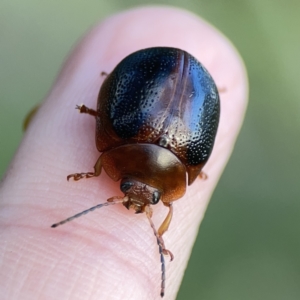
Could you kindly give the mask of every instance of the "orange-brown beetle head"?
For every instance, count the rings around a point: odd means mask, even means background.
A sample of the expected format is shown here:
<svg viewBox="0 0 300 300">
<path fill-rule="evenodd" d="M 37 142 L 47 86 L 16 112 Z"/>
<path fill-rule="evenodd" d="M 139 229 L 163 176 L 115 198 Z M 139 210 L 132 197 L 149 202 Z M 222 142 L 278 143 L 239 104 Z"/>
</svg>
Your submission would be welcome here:
<svg viewBox="0 0 300 300">
<path fill-rule="evenodd" d="M 161 197 L 161 192 L 157 189 L 141 182 L 137 180 L 128 178 L 124 178 L 121 182 L 120 187 L 121 190 L 129 200 L 123 202 L 123 205 L 128 209 L 132 208 L 137 213 L 142 213 L 147 205 L 154 205 L 158 203 Z"/>
</svg>

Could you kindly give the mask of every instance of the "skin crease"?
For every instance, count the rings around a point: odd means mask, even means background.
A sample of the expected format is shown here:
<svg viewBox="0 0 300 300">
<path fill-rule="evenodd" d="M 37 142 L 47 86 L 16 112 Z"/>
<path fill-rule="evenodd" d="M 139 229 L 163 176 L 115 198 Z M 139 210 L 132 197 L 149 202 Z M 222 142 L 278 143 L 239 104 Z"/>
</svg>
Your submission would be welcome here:
<svg viewBox="0 0 300 300">
<path fill-rule="evenodd" d="M 209 176 L 207 180 L 199 179 L 188 188 L 185 196 L 174 203 L 174 216 L 169 229 L 164 236 L 166 247 L 172 251 L 175 257 L 172 263 L 166 256 L 166 287 L 164 299 L 175 299 L 188 261 L 197 232 L 212 193 L 230 155 L 244 115 L 247 99 L 247 82 L 245 70 L 240 58 L 230 42 L 215 29 L 195 15 L 182 10 L 164 7 L 145 7 L 127 11 L 108 18 L 93 29 L 79 43 L 67 60 L 55 83 L 26 132 L 23 140 L 1 184 L 0 195 L 0 262 L 0 299 L 61 299 L 160 299 L 160 261 L 156 241 L 145 214 L 136 215 L 121 205 L 105 207 L 55 229 L 49 228 L 52 224 L 99 203 L 104 203 L 109 196 L 122 195 L 119 189 L 119 183 L 113 182 L 104 172 L 97 178 L 67 182 L 66 176 L 72 173 L 91 171 L 99 155 L 95 145 L 95 121 L 91 116 L 78 114 L 74 109 L 76 105 L 83 103 L 89 107 L 96 108 L 97 95 L 103 79 L 99 74 L 104 71 L 109 73 L 122 58 L 139 49 L 156 46 L 168 46 L 180 48 L 189 52 L 202 62 L 212 75 L 218 87 L 227 91 L 221 93 L 221 118 L 214 151 L 203 171 Z M 168 210 L 160 203 L 154 207 L 153 221 L 158 229 Z"/>
</svg>

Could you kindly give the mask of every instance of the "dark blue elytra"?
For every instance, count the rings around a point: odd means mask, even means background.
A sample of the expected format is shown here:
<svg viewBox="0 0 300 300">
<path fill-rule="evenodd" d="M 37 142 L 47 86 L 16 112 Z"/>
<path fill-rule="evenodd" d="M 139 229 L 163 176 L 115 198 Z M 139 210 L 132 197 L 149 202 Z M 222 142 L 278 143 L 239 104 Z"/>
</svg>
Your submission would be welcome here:
<svg viewBox="0 0 300 300">
<path fill-rule="evenodd" d="M 199 61 L 187 52 L 178 49 L 165 47 L 154 47 L 135 52 L 123 59 L 109 75 L 102 85 L 99 96 L 98 111 L 103 113 L 98 128 L 104 128 L 110 137 L 116 135 L 115 144 L 110 139 L 109 146 L 103 141 L 103 131 L 101 135 L 101 144 L 97 145 L 99 151 L 104 151 L 109 148 L 131 143 L 148 143 L 162 145 L 174 153 L 186 166 L 190 176 L 189 185 L 196 176 L 191 174 L 191 169 L 201 169 L 208 159 L 212 151 L 219 121 L 220 107 L 218 91 L 212 77 Z"/>
</svg>

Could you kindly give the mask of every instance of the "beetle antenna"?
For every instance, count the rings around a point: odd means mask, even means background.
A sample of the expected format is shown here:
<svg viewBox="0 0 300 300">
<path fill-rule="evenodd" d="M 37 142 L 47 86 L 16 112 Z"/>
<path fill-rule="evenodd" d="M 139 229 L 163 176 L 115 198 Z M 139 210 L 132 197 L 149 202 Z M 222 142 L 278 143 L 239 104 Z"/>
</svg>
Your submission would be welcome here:
<svg viewBox="0 0 300 300">
<path fill-rule="evenodd" d="M 161 290 L 160 294 L 162 298 L 164 295 L 166 274 L 165 273 L 165 262 L 163 253 L 164 246 L 159 235 L 151 218 L 152 211 L 146 210 L 146 215 L 148 219 L 153 230 L 155 236 L 157 240 L 157 245 L 158 243 L 160 257 L 161 263 Z"/>
<path fill-rule="evenodd" d="M 88 213 L 104 206 L 115 205 L 113 204 L 121 203 L 125 201 L 127 201 L 127 197 L 121 197 L 117 196 L 115 197 L 114 197 L 107 199 L 107 202 L 99 204 L 81 212 L 70 217 L 66 219 L 52 225 L 51 228 L 54 228 L 60 225 L 62 225 L 75 219 L 76 218 L 80 217 Z"/>
</svg>

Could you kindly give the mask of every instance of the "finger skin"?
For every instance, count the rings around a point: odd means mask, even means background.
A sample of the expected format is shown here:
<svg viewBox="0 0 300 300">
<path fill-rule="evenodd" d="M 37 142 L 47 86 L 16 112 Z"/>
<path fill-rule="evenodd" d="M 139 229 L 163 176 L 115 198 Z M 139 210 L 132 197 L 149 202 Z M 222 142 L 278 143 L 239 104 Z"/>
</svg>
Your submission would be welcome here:
<svg viewBox="0 0 300 300">
<path fill-rule="evenodd" d="M 172 46 L 188 51 L 202 62 L 212 75 L 218 87 L 227 89 L 221 95 L 221 118 L 215 146 L 211 157 L 204 169 L 209 178 L 204 181 L 199 179 L 188 188 L 185 196 L 174 203 L 174 216 L 168 232 L 164 235 L 166 247 L 173 252 L 175 259 L 171 264 L 166 256 L 166 269 L 167 275 L 165 299 L 175 299 L 201 221 L 213 190 L 233 148 L 245 112 L 247 97 L 247 82 L 244 67 L 235 49 L 218 31 L 194 15 L 178 9 L 163 7 L 149 7 L 135 9 L 110 17 L 94 28 L 87 36 L 82 39 L 67 60 L 54 85 L 26 132 L 19 149 L 1 185 L 0 196 L 0 262 L 0 299 L 160 299 L 160 264 L 157 245 L 145 214 L 134 215 L 133 211 L 127 211 L 121 204 L 103 208 L 55 229 L 49 228 L 52 224 L 99 203 L 105 202 L 107 198 L 121 194 L 118 183 L 113 182 L 104 172 L 100 177 L 68 183 L 65 177 L 71 173 L 91 171 L 99 155 L 95 145 L 95 120 L 87 115 L 79 115 L 74 109 L 76 105 L 82 103 L 95 109 L 98 91 L 104 78 L 99 75 L 103 71 L 109 73 L 122 58 L 139 49 L 156 46 Z M 160 204 L 154 208 L 153 220 L 158 228 L 168 210 Z"/>
</svg>

